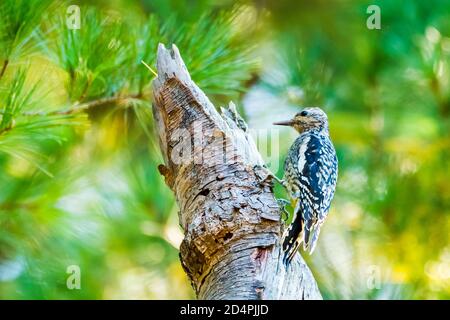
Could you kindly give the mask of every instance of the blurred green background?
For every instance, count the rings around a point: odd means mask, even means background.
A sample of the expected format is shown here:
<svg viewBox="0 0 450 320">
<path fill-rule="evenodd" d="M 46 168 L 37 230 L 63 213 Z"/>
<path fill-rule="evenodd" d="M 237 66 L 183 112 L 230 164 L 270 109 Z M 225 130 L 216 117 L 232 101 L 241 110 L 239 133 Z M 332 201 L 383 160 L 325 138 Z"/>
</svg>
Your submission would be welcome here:
<svg viewBox="0 0 450 320">
<path fill-rule="evenodd" d="M 260 140 L 261 150 L 273 171 L 282 177 L 282 161 L 296 134 L 291 130 L 275 131 L 271 122 L 291 117 L 301 106 L 320 105 L 329 114 L 331 135 L 338 153 L 340 172 L 335 200 L 313 256 L 305 256 L 325 299 L 450 299 L 450 0 L 408 1 L 294 1 L 140 0 L 90 1 L 1 0 L 0 13 L 0 299 L 189 299 L 195 297 L 177 257 L 182 235 L 173 196 L 155 167 L 162 162 L 151 116 L 151 72 L 140 63 L 142 59 L 154 68 L 157 43 L 176 43 L 194 79 L 218 107 L 233 99 L 252 128 L 269 137 L 270 145 Z M 72 4 L 81 5 L 81 29 L 69 30 L 66 24 L 66 9 Z M 381 10 L 381 30 L 369 30 L 366 25 L 368 5 L 377 4 Z M 81 271 L 81 290 L 67 289 L 67 266 L 78 265 Z M 286 196 L 278 186 L 277 196 Z"/>
</svg>

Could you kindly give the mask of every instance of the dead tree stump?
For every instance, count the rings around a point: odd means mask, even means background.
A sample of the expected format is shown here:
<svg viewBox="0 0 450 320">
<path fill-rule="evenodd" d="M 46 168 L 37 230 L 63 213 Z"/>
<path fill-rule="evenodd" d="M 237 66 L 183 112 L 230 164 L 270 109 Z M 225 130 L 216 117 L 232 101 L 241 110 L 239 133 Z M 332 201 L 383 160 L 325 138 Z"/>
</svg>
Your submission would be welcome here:
<svg viewBox="0 0 450 320">
<path fill-rule="evenodd" d="M 311 272 L 299 253 L 287 270 L 283 264 L 280 240 L 283 224 L 280 220 L 280 210 L 272 190 L 272 177 L 260 168 L 265 165 L 248 131 L 247 127 L 232 103 L 220 115 L 204 93 L 191 79 L 178 50 L 174 45 L 169 51 L 160 43 L 157 56 L 157 68 L 158 76 L 153 83 L 154 102 L 153 111 L 161 148 L 165 163 L 159 169 L 167 184 L 174 193 L 179 207 L 179 221 L 185 236 L 180 248 L 180 260 L 199 299 L 322 299 Z"/>
</svg>

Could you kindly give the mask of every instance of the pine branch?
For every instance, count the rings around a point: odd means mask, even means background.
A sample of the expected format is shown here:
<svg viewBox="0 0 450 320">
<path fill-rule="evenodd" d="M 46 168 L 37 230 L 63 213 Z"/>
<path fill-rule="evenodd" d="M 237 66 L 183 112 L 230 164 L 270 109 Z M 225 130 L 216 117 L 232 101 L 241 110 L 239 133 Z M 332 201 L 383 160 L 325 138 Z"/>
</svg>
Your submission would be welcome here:
<svg viewBox="0 0 450 320">
<path fill-rule="evenodd" d="M 139 99 L 144 96 L 141 94 L 131 94 L 124 96 L 119 96 L 107 97 L 94 100 L 84 103 L 79 104 L 79 103 L 75 104 L 71 107 L 63 110 L 56 110 L 48 112 L 37 111 L 25 112 L 20 113 L 20 116 L 37 116 L 44 117 L 42 116 L 63 115 L 67 115 L 79 113 L 93 108 L 99 106 L 109 104 L 122 104 L 127 102 L 132 99 Z M 0 111 L 1 115 L 5 114 L 4 111 Z"/>
<path fill-rule="evenodd" d="M 132 99 L 137 99 L 142 98 L 142 94 L 132 94 L 124 96 L 119 96 L 107 97 L 94 100 L 84 103 L 76 103 L 71 107 L 64 110 L 58 110 L 47 112 L 25 112 L 20 115 L 27 116 L 37 116 L 60 115 L 65 115 L 79 113 L 91 109 L 95 107 L 104 105 L 109 104 L 122 104 Z"/>
<path fill-rule="evenodd" d="M 1 79 L 6 71 L 7 67 L 9 63 L 9 60 L 7 59 L 5 59 L 3 63 L 2 67 L 0 71 L 0 79 Z"/>
</svg>

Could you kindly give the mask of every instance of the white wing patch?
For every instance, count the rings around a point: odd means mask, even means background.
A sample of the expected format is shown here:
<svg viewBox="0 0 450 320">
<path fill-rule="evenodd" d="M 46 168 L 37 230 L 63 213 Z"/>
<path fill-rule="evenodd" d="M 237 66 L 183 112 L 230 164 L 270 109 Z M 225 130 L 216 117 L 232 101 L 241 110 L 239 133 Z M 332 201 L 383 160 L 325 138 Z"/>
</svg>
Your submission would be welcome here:
<svg viewBox="0 0 450 320">
<path fill-rule="evenodd" d="M 303 142 L 300 147 L 299 154 L 298 167 L 298 172 L 301 173 L 306 163 L 306 153 L 309 141 L 310 141 L 310 137 L 308 135 Z"/>
</svg>

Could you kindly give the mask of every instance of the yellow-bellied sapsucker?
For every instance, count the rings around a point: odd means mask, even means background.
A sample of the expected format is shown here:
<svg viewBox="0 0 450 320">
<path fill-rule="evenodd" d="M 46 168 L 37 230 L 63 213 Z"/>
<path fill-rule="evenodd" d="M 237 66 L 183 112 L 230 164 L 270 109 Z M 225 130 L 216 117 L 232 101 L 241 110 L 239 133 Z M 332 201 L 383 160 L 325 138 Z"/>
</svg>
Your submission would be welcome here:
<svg viewBox="0 0 450 320">
<path fill-rule="evenodd" d="M 291 223 L 284 233 L 283 248 L 285 255 L 285 263 L 289 264 L 302 242 L 304 250 L 309 250 L 311 254 L 314 249 L 320 232 L 320 228 L 328 213 L 335 190 L 338 172 L 338 162 L 335 150 L 329 135 L 327 115 L 319 108 L 305 108 L 291 120 L 273 124 L 290 126 L 297 130 L 300 134 L 290 148 L 285 161 L 284 178 L 281 182 L 288 190 L 294 206 L 294 215 Z"/>
</svg>

